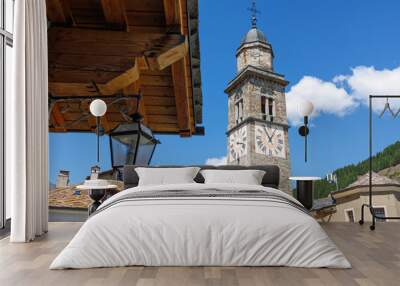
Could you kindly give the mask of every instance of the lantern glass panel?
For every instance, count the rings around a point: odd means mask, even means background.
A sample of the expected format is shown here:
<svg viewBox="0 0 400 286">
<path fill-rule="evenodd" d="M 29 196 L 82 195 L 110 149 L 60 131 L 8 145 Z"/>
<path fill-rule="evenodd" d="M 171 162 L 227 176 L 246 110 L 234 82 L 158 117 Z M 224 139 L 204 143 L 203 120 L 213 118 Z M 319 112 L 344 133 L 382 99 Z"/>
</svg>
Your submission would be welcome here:
<svg viewBox="0 0 400 286">
<path fill-rule="evenodd" d="M 122 166 L 134 163 L 135 159 L 136 146 L 138 141 L 138 133 L 134 134 L 112 135 L 111 138 L 112 149 L 113 159 L 113 166 Z"/>
<path fill-rule="evenodd" d="M 110 146 L 112 154 L 112 161 L 113 167 L 121 167 L 121 166 L 134 164 L 139 165 L 147 165 L 149 164 L 153 153 L 156 146 L 159 142 L 153 136 L 152 130 L 142 124 L 137 122 L 122 124 L 112 131 L 110 135 Z"/>
<path fill-rule="evenodd" d="M 139 144 L 138 152 L 135 164 L 138 165 L 148 165 L 150 160 L 152 156 L 153 151 L 156 145 L 156 144 L 153 140 L 146 137 L 142 135 L 141 137 L 140 135 L 140 140 Z"/>
</svg>

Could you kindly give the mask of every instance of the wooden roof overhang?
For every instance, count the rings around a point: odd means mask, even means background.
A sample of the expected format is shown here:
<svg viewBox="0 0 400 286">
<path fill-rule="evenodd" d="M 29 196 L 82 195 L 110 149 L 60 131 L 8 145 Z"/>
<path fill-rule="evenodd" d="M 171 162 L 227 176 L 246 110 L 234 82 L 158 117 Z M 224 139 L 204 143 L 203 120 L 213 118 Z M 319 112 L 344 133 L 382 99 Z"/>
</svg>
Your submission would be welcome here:
<svg viewBox="0 0 400 286">
<path fill-rule="evenodd" d="M 96 119 L 88 113 L 91 100 L 101 98 L 106 101 L 108 108 L 106 115 L 101 118 L 101 124 L 107 134 L 121 123 L 129 122 L 130 116 L 138 111 L 144 117 L 143 122 L 156 133 L 179 134 L 184 137 L 204 133 L 204 128 L 200 126 L 202 122 L 202 104 L 198 26 L 198 0 L 46 0 L 49 25 L 48 34 L 49 88 L 49 127 L 51 132 L 95 132 Z"/>
</svg>

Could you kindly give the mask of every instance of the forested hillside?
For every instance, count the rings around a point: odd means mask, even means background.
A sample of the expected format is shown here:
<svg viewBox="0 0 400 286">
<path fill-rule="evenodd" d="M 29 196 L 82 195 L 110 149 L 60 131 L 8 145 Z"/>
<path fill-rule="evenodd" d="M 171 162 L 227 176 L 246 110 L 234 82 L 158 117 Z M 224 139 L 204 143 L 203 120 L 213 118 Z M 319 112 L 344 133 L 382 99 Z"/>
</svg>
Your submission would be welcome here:
<svg viewBox="0 0 400 286">
<path fill-rule="evenodd" d="M 383 170 L 400 164 L 400 141 L 397 142 L 387 147 L 382 151 L 376 154 L 373 158 L 373 171 L 378 172 Z M 338 181 L 339 189 L 345 188 L 347 186 L 357 180 L 357 176 L 363 175 L 368 172 L 368 159 L 363 161 L 356 164 L 352 164 L 338 169 L 333 172 L 337 175 Z M 327 196 L 330 192 L 336 190 L 336 185 L 332 184 L 325 180 L 315 181 L 315 190 L 314 194 L 316 198 L 323 198 Z M 392 171 L 391 176 L 392 178 L 399 177 L 400 173 L 393 173 Z"/>
</svg>

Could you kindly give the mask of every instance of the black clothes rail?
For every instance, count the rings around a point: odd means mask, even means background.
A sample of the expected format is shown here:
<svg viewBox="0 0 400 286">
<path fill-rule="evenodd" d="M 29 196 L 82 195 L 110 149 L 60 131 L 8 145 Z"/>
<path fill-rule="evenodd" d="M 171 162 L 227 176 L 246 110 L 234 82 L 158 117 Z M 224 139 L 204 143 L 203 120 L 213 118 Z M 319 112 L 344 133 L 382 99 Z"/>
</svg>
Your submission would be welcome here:
<svg viewBox="0 0 400 286">
<path fill-rule="evenodd" d="M 363 204 L 361 208 L 361 218 L 359 222 L 360 225 L 364 224 L 364 209 L 365 207 L 369 208 L 372 218 L 372 223 L 370 227 L 371 230 L 375 230 L 376 219 L 395 220 L 400 218 L 400 217 L 395 217 L 377 216 L 374 209 L 372 199 L 373 199 L 372 192 L 372 130 L 373 132 L 372 125 L 372 111 L 373 99 L 378 98 L 383 99 L 381 98 L 387 99 L 387 103 L 389 98 L 399 98 L 400 100 L 400 95 L 369 95 L 369 204 Z M 386 109 L 386 105 L 385 108 L 381 115 L 382 116 Z M 393 116 L 393 111 L 392 114 Z"/>
</svg>

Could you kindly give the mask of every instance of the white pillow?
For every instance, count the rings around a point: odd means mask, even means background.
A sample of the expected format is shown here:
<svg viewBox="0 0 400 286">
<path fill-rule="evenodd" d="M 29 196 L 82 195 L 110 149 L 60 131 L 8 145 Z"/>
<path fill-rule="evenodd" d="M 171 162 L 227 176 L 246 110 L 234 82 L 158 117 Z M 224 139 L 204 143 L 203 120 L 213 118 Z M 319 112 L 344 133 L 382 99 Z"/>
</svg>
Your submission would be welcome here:
<svg viewBox="0 0 400 286">
<path fill-rule="evenodd" d="M 206 184 L 211 183 L 227 183 L 240 184 L 257 185 L 261 185 L 264 176 L 266 172 L 261 170 L 215 170 L 212 169 L 208 170 L 203 170 L 200 172 L 204 178 Z"/>
<path fill-rule="evenodd" d="M 139 186 L 158 185 L 175 184 L 194 183 L 194 179 L 198 173 L 201 168 L 195 167 L 169 168 L 152 168 L 136 167 L 135 170 L 139 177 L 138 187 Z"/>
</svg>

